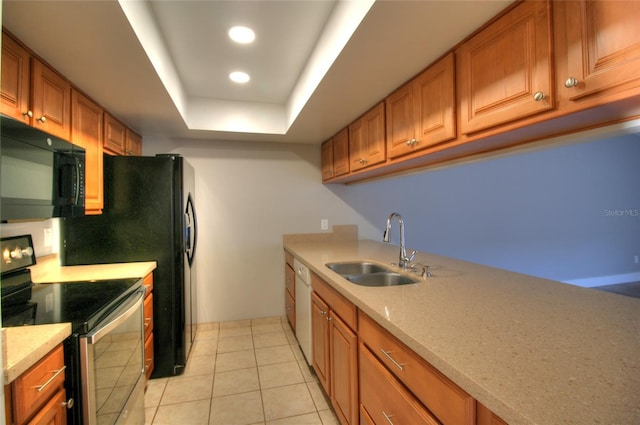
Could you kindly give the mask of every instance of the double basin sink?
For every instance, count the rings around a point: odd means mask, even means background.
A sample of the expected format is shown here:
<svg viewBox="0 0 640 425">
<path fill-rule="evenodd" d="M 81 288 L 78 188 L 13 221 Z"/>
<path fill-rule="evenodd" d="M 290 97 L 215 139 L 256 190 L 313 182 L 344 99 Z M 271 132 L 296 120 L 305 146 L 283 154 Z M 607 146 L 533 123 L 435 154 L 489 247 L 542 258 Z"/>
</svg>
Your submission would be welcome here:
<svg viewBox="0 0 640 425">
<path fill-rule="evenodd" d="M 367 261 L 354 261 L 352 262 L 343 262 L 327 263 L 326 266 L 349 281 L 358 285 L 375 287 L 390 286 L 396 286 L 421 282 L 416 278 L 395 272 L 391 269 L 379 264 Z"/>
</svg>

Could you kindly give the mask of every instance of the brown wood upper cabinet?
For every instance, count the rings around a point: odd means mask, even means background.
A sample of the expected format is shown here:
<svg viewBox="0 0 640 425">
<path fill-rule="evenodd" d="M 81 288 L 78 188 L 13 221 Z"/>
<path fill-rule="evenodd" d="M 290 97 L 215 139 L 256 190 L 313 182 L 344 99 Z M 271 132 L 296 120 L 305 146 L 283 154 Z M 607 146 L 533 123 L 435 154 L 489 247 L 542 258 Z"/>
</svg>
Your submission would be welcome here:
<svg viewBox="0 0 640 425">
<path fill-rule="evenodd" d="M 322 177 L 323 181 L 349 173 L 349 131 L 347 127 L 345 127 L 330 139 L 323 143 L 321 148 L 322 168 Z"/>
<path fill-rule="evenodd" d="M 104 137 L 103 146 L 106 153 L 118 155 L 124 155 L 126 148 L 126 126 L 108 113 L 104 113 Z"/>
<path fill-rule="evenodd" d="M 58 137 L 68 140 L 70 135 L 71 118 L 70 111 L 71 85 L 66 79 L 36 58 L 25 48 L 3 31 L 2 38 L 2 93 L 1 112 Z"/>
<path fill-rule="evenodd" d="M 30 125 L 33 114 L 30 103 L 31 83 L 31 54 L 3 31 L 2 37 L 1 76 L 1 98 L 0 109 L 2 113 L 15 118 L 24 122 Z"/>
<path fill-rule="evenodd" d="M 126 129 L 125 148 L 125 155 L 130 156 L 142 156 L 142 136 L 141 136 L 128 128 Z"/>
<path fill-rule="evenodd" d="M 455 84 L 454 53 L 449 54 L 428 68 L 415 78 L 387 97 L 385 101 L 386 109 L 386 134 L 387 154 L 388 158 L 394 158 L 456 138 L 455 92 Z"/>
<path fill-rule="evenodd" d="M 521 3 L 470 39 L 463 43 L 457 50 L 457 83 L 459 103 L 460 132 L 465 135 L 526 117 L 554 108 L 554 91 L 550 3 L 546 1 L 529 1 Z"/>
<path fill-rule="evenodd" d="M 85 149 L 85 214 L 98 214 L 102 212 L 104 202 L 103 191 L 103 112 L 101 107 L 74 89 L 72 93 L 72 100 L 71 109 L 73 118 L 72 123 L 71 142 Z"/>
<path fill-rule="evenodd" d="M 640 1 L 585 1 L 575 1 L 559 2 L 555 4 L 559 16 L 564 16 L 563 25 L 557 25 L 559 42 L 566 35 L 566 59 L 567 67 L 566 72 L 558 75 L 560 92 L 562 96 L 574 101 L 618 87 L 624 89 L 623 85 L 631 83 L 636 88 L 640 83 L 640 31 L 638 30 L 640 21 Z"/>
<path fill-rule="evenodd" d="M 140 156 L 142 152 L 142 137 L 132 131 L 114 117 L 107 113 L 105 113 L 104 122 L 104 149 L 106 153 L 117 155 Z"/>
<path fill-rule="evenodd" d="M 385 113 L 384 102 L 380 102 L 348 127 L 349 131 L 348 137 L 350 170 L 354 171 L 386 161 L 385 138 Z"/>
</svg>

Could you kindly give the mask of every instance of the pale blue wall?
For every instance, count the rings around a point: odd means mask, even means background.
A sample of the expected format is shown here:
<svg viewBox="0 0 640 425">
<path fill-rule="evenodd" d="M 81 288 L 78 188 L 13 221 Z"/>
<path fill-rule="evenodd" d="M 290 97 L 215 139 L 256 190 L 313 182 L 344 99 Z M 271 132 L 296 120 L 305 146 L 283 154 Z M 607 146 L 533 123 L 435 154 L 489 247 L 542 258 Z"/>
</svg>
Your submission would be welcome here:
<svg viewBox="0 0 640 425">
<path fill-rule="evenodd" d="M 622 136 L 617 138 L 568 146 L 520 155 L 493 159 L 419 174 L 348 186 L 329 185 L 333 191 L 369 221 L 382 229 L 390 211 L 400 211 L 405 221 L 407 245 L 413 248 L 547 278 L 565 280 L 634 273 L 640 272 L 640 264 L 635 264 L 632 258 L 640 253 L 640 136 Z M 621 216 L 613 216 L 606 210 L 628 210 Z M 398 236 L 397 223 L 391 233 Z"/>
</svg>

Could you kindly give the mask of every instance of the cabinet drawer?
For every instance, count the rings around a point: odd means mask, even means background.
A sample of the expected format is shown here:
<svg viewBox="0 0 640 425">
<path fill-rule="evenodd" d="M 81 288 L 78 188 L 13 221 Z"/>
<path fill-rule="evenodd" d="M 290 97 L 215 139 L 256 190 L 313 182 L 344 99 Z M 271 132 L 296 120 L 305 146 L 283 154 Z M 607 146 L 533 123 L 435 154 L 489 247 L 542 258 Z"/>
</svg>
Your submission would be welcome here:
<svg viewBox="0 0 640 425">
<path fill-rule="evenodd" d="M 380 361 L 391 370 L 441 422 L 446 425 L 472 425 L 475 421 L 475 403 L 472 397 L 443 375 L 436 369 L 364 314 L 359 314 L 359 335 L 363 343 L 367 345 Z"/>
<path fill-rule="evenodd" d="M 294 258 L 292 254 L 286 251 L 285 252 L 285 260 L 286 264 L 293 268 L 293 264 Z"/>
<path fill-rule="evenodd" d="M 378 424 L 392 423 L 398 425 L 405 424 L 410 425 L 418 424 L 439 425 L 438 421 L 419 403 L 417 399 L 402 386 L 364 345 L 360 344 L 359 350 L 360 372 L 360 397 L 361 405 L 368 415 L 364 416 L 362 423 L 368 423 L 366 419 L 372 420 L 371 422 Z"/>
<path fill-rule="evenodd" d="M 295 300 L 295 272 L 293 268 L 287 263 L 285 266 L 285 285 L 286 289 Z"/>
<path fill-rule="evenodd" d="M 148 275 L 144 277 L 143 281 L 143 285 L 145 288 L 147 294 L 153 291 L 153 273 L 149 273 Z"/>
<path fill-rule="evenodd" d="M 152 333 L 154 327 L 153 314 L 153 293 L 148 293 L 145 298 L 143 307 L 144 309 L 144 319 L 145 339 Z"/>
<path fill-rule="evenodd" d="M 311 273 L 312 285 L 313 289 L 330 307 L 352 330 L 357 330 L 357 314 L 355 305 L 348 300 L 325 282 L 314 273 Z"/>
<path fill-rule="evenodd" d="M 65 379 L 64 364 L 64 357 L 62 345 L 59 345 L 42 359 L 14 381 L 13 385 L 13 407 L 15 422 L 19 424 L 23 423 L 49 399 L 59 388 L 63 387 Z"/>
</svg>

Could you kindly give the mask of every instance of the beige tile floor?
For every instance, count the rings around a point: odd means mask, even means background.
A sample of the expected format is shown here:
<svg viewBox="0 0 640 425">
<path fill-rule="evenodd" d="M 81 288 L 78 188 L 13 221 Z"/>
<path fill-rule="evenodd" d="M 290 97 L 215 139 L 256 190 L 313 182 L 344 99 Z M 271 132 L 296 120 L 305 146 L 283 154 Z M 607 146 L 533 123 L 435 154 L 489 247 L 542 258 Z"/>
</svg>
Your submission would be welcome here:
<svg viewBox="0 0 640 425">
<path fill-rule="evenodd" d="M 335 425 L 339 423 L 313 372 L 306 363 L 293 333 L 283 317 L 270 318 L 207 324 L 199 324 L 195 342 L 183 376 L 150 380 L 145 393 L 146 425 L 248 425 L 252 424 L 273 425 Z"/>
</svg>

